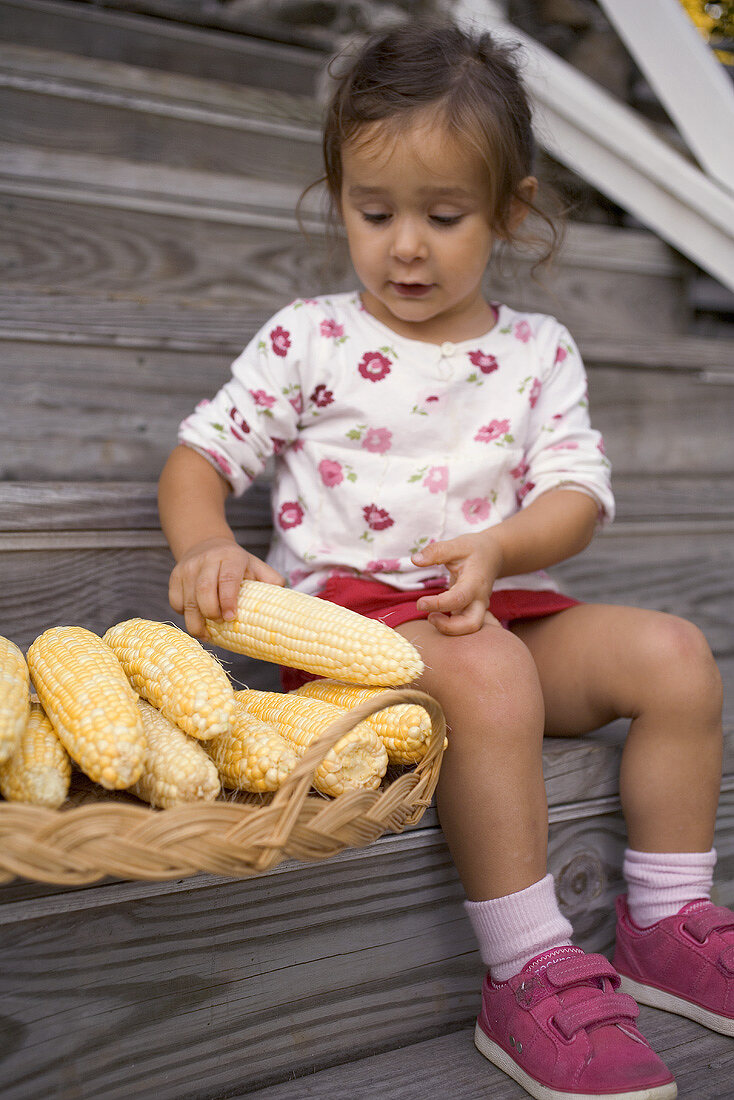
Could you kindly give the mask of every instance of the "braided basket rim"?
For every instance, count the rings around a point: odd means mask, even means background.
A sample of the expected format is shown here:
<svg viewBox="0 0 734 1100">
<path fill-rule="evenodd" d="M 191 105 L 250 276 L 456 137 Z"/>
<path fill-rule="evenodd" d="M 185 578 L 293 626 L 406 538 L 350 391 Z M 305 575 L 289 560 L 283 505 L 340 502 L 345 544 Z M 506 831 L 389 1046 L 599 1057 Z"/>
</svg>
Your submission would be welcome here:
<svg viewBox="0 0 734 1100">
<path fill-rule="evenodd" d="M 398 832 L 418 823 L 432 799 L 438 781 L 446 732 L 446 720 L 436 699 L 414 688 L 388 689 L 340 715 L 312 744 L 268 804 L 219 801 L 195 803 L 168 809 L 100 800 L 90 804 L 58 810 L 18 803 L 0 802 L 0 885 L 17 877 L 53 885 L 83 885 L 111 876 L 119 879 L 158 881 L 188 877 L 203 872 L 239 879 L 269 871 L 287 858 L 319 862 L 349 847 L 363 847 L 387 832 Z M 357 724 L 381 710 L 399 704 L 418 704 L 428 712 L 432 729 L 427 750 L 420 763 L 377 790 L 350 790 L 330 800 L 311 792 L 315 770 L 332 747 Z"/>
</svg>

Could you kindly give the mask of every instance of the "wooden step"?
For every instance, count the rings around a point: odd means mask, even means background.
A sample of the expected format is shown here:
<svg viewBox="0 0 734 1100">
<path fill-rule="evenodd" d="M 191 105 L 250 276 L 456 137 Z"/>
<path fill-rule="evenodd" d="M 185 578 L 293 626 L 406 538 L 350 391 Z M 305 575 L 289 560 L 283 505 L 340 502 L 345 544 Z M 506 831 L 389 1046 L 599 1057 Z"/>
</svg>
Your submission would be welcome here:
<svg viewBox="0 0 734 1100">
<path fill-rule="evenodd" d="M 482 968 L 462 905 L 463 895 L 439 829 L 420 828 L 314 865 L 285 864 L 266 875 L 240 882 L 204 876 L 173 883 L 111 883 L 64 891 L 22 884 L 0 888 L 0 991 L 4 1020 L 0 1086 L 4 1100 L 29 1100 L 73 1092 L 76 1100 L 126 1100 L 130 1097 L 187 1100 L 237 1094 L 468 1026 L 476 1011 Z M 575 924 L 575 941 L 589 950 L 610 950 L 613 938 L 612 898 L 623 889 L 619 873 L 625 841 L 623 824 L 612 800 L 551 808 L 549 866 L 557 877 L 561 908 Z M 718 835 L 720 904 L 734 903 L 734 789 L 722 794 Z"/>
<path fill-rule="evenodd" d="M 4 286 L 15 289 L 41 287 L 75 293 L 182 294 L 215 297 L 270 293 L 286 300 L 295 295 L 328 292 L 354 284 L 345 251 L 324 237 L 325 222 L 319 192 L 312 193 L 305 204 L 303 222 L 309 236 L 303 237 L 295 213 L 301 186 L 252 177 L 130 162 L 115 157 L 55 151 L 7 142 L 0 145 L 0 210 L 5 214 L 0 242 L 8 259 L 0 270 Z M 687 268 L 672 251 L 646 232 L 574 225 L 556 267 L 541 283 L 531 277 L 529 261 L 498 259 L 488 275 L 488 293 L 519 308 L 556 313 L 574 330 L 609 334 L 680 333 L 687 319 L 684 291 Z"/>
<path fill-rule="evenodd" d="M 255 1100 L 372 1100 L 379 1095 L 394 1100 L 424 1100 L 428 1096 L 444 1095 L 456 1100 L 527 1100 L 527 1092 L 479 1054 L 474 1045 L 474 1027 L 470 1026 L 411 1045 L 336 1066 L 245 1094 Z M 734 1047 L 729 1038 L 707 1030 L 692 1022 L 642 1005 L 637 1026 L 677 1079 L 679 1100 L 721 1100 L 728 1096 L 734 1068 Z M 231 1098 L 239 1100 L 245 1093 Z"/>
<path fill-rule="evenodd" d="M 268 301 L 248 293 L 241 301 L 100 294 L 95 296 L 5 290 L 0 296 L 0 379 L 6 396 L 0 414 L 0 476 L 10 480 L 121 479 L 132 481 L 156 479 L 175 441 L 177 426 L 201 397 L 214 393 L 228 376 L 231 361 L 277 307 L 271 291 Z M 615 475 L 727 476 L 734 467 L 734 440 L 730 428 L 734 373 L 734 341 L 680 336 L 628 335 L 624 338 L 577 334 L 588 367 L 593 421 L 603 432 Z"/>
<path fill-rule="evenodd" d="M 307 95 L 312 95 L 325 58 L 321 43 L 314 42 L 315 49 L 302 44 L 271 43 L 266 38 L 192 26 L 161 18 L 106 11 L 90 4 L 64 0 L 0 0 L 0 38 L 11 43 L 62 51 L 83 56 L 147 67 L 153 69 Z"/>
<path fill-rule="evenodd" d="M 0 617 L 6 634 L 25 648 L 42 629 L 61 622 L 76 622 L 100 633 L 116 621 L 136 615 L 164 619 L 172 615 L 167 603 L 167 579 L 173 563 L 155 517 L 155 485 L 10 483 L 0 487 L 0 544 L 5 582 L 0 593 Z M 677 513 L 655 491 L 658 481 L 647 485 L 640 479 L 625 490 L 635 509 L 631 521 L 622 516 L 582 554 L 551 571 L 570 593 L 582 599 L 656 608 L 688 617 L 703 629 L 718 656 L 725 658 L 731 651 L 731 623 L 734 619 L 734 582 L 731 565 L 734 501 L 730 478 L 722 478 L 715 499 L 721 511 L 706 521 L 693 511 L 698 500 L 698 481 L 692 478 L 677 484 Z M 239 540 L 260 557 L 266 554 L 271 536 L 266 484 L 254 487 L 241 500 L 229 502 L 230 520 Z M 235 664 L 237 678 L 248 682 L 254 675 L 275 676 L 271 668 L 243 661 Z M 643 521 L 636 515 L 641 500 L 650 500 L 649 516 Z M 734 708 L 734 697 L 726 705 Z"/>
<path fill-rule="evenodd" d="M 320 109 L 313 99 L 278 91 L 202 79 L 39 49 L 5 45 L 0 56 L 0 141 L 37 146 L 47 151 L 113 156 L 135 163 L 149 163 L 278 180 L 296 181 L 301 187 L 321 175 Z"/>
</svg>

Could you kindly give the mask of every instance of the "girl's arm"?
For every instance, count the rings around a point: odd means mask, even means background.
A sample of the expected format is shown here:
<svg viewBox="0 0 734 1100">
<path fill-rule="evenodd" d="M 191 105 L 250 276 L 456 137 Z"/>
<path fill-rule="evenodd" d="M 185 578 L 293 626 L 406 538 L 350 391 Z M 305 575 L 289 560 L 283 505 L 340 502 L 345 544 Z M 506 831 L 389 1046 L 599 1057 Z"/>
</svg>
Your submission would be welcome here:
<svg viewBox="0 0 734 1100">
<path fill-rule="evenodd" d="M 526 507 L 501 523 L 483 531 L 432 544 L 411 559 L 420 567 L 441 563 L 448 569 L 452 583 L 446 591 L 436 596 L 422 597 L 418 602 L 418 609 L 430 611 L 429 619 L 442 633 L 456 635 L 475 632 L 484 622 L 493 585 L 498 578 L 543 569 L 577 554 L 591 541 L 598 518 L 598 505 L 589 495 L 568 485 L 547 491 Z"/>
<path fill-rule="evenodd" d="M 206 459 L 189 447 L 178 445 L 170 455 L 159 480 L 158 502 L 161 525 L 177 562 L 169 580 L 169 601 L 174 610 L 184 615 L 187 630 L 194 636 L 206 637 L 205 618 L 234 618 L 239 588 L 244 577 L 283 585 L 284 578 L 264 562 L 239 546 L 226 519 L 225 502 L 230 490 L 229 484 Z"/>
</svg>

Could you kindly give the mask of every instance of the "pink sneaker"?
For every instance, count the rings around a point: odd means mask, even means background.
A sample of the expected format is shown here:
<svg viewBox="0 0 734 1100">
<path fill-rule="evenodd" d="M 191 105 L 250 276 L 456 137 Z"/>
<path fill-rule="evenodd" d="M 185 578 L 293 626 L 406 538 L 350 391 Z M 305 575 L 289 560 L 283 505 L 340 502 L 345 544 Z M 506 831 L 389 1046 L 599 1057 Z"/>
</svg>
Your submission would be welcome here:
<svg viewBox="0 0 734 1100">
<path fill-rule="evenodd" d="M 617 899 L 617 934 L 614 964 L 622 977 L 622 988 L 642 1003 L 690 1018 L 717 1032 L 734 1037 L 734 911 L 713 905 L 707 898 L 688 903 L 675 915 L 661 920 L 648 928 L 641 929 L 632 922 L 624 895 Z"/>
<path fill-rule="evenodd" d="M 671 1100 L 677 1096 L 677 1087 L 670 1073 L 634 1025 L 639 1009 L 632 998 L 618 991 L 620 978 L 606 958 L 571 946 L 554 948 L 530 960 L 518 975 L 503 983 L 493 983 L 488 973 L 482 990 L 483 1004 L 475 1029 L 475 1044 L 481 1053 L 520 1084 L 535 1100 Z"/>
</svg>

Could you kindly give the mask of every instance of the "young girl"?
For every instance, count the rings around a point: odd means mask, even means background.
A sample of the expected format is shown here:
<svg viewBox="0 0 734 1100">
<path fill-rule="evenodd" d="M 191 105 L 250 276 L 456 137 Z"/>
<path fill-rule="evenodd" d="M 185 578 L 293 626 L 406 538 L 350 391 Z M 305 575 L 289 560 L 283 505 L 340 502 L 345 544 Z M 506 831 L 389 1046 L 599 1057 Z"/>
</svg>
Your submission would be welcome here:
<svg viewBox="0 0 734 1100">
<path fill-rule="evenodd" d="M 327 117 L 324 144 L 327 188 L 344 226 L 361 291 L 296 301 L 274 317 L 233 364 L 231 381 L 184 422 L 160 484 L 161 521 L 176 559 L 169 598 L 193 635 L 204 636 L 204 616 L 231 618 L 242 577 L 290 585 L 387 621 L 420 648 L 427 669 L 416 685 L 441 702 L 451 731 L 437 794 L 441 824 L 466 892 L 466 909 L 488 969 L 475 1037 L 478 1049 L 536 1097 L 668 1098 L 677 1095 L 673 1078 L 636 1029 L 637 1005 L 619 984 L 643 1001 L 693 1018 L 718 1031 L 734 1035 L 734 914 L 709 902 L 715 854 L 712 848 L 722 755 L 720 678 L 709 648 L 697 628 L 668 614 L 619 606 L 581 604 L 559 593 L 543 569 L 581 551 L 614 510 L 601 437 L 589 427 L 584 370 L 572 338 L 557 321 L 486 300 L 481 283 L 495 242 L 521 239 L 526 214 L 536 212 L 530 109 L 510 51 L 448 25 L 399 27 L 370 40 L 337 85 Z M 619 783 L 630 843 L 623 865 L 629 892 L 619 902 L 615 964 L 570 945 L 571 926 L 560 913 L 546 862 L 548 824 L 541 751 L 543 735 L 580 736 L 621 716 L 631 719 Z M 238 546 L 223 514 L 226 494 L 243 492 L 274 453 L 274 542 L 266 564 Z"/>
</svg>

